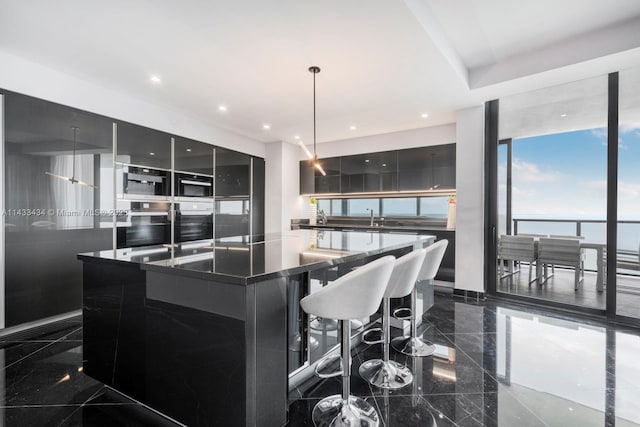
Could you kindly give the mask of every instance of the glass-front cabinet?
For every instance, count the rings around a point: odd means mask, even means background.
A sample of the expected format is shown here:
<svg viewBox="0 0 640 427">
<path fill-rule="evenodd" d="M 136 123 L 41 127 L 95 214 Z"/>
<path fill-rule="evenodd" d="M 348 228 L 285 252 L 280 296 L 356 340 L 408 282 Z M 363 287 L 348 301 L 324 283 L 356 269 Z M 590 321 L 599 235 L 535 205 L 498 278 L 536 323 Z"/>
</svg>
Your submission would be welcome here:
<svg viewBox="0 0 640 427">
<path fill-rule="evenodd" d="M 341 171 L 342 193 L 372 192 L 391 191 L 398 190 L 398 151 L 385 152 L 357 155 L 343 157 Z"/>
<path fill-rule="evenodd" d="M 116 161 L 120 163 L 168 170 L 171 169 L 171 135 L 149 128 L 124 122 L 117 122 L 117 154 Z"/>
<path fill-rule="evenodd" d="M 342 194 L 405 191 L 455 190 L 456 186 L 456 148 L 455 143 L 425 147 L 320 159 L 319 162 L 327 174 L 323 176 L 318 169 L 314 168 L 313 163 L 307 160 L 300 161 L 300 194 Z"/>
<path fill-rule="evenodd" d="M 264 232 L 264 160 L 204 143 L 15 93 L 0 91 L 0 122 L 4 135 L 4 186 L 2 193 L 4 200 L 4 273 L 5 328 L 71 313 L 81 308 L 81 273 L 76 257 L 78 253 L 119 248 L 177 243 L 214 237 L 218 228 L 222 237 Z M 217 204 L 218 215 L 213 214 Z"/>
<path fill-rule="evenodd" d="M 5 328 L 69 312 L 81 308 L 81 273 L 76 260 L 76 253 L 112 248 L 112 220 L 110 212 L 113 207 L 112 121 L 107 118 L 23 95 L 8 93 L 4 95 L 4 208 L 4 282 Z"/>
</svg>

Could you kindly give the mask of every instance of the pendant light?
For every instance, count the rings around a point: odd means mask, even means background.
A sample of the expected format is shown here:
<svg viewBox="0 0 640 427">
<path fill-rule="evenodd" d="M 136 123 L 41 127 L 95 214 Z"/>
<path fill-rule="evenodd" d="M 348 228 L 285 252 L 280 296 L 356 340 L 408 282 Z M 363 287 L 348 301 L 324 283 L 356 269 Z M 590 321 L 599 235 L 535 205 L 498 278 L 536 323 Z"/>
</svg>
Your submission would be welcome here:
<svg viewBox="0 0 640 427">
<path fill-rule="evenodd" d="M 324 176 L 326 176 L 326 173 L 321 166 L 318 160 L 316 148 L 316 85 L 316 74 L 322 70 L 317 66 L 312 66 L 308 69 L 313 75 L 313 149 L 313 160 L 312 158 L 313 166 Z"/>
<path fill-rule="evenodd" d="M 68 181 L 72 184 L 76 183 L 80 185 L 92 188 L 98 188 L 95 186 L 79 180 L 75 178 L 76 149 L 77 139 L 77 132 L 80 128 L 73 126 L 71 128 L 73 131 L 73 145 L 72 168 L 72 176 L 68 177 L 60 175 L 55 174 L 51 172 L 44 172 L 48 175 L 60 179 Z"/>
</svg>

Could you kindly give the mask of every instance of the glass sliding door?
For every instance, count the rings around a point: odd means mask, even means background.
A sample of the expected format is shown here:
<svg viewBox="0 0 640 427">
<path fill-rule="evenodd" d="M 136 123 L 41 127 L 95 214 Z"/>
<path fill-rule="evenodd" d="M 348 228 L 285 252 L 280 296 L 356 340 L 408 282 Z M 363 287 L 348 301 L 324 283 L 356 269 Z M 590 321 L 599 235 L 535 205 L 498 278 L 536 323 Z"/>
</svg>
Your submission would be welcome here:
<svg viewBox="0 0 640 427">
<path fill-rule="evenodd" d="M 619 76 L 619 116 L 618 139 L 618 195 L 617 206 L 618 214 L 616 288 L 616 307 L 618 315 L 640 319 L 640 68 L 620 71 Z"/>
<path fill-rule="evenodd" d="M 569 305 L 604 311 L 606 303 L 604 280 L 604 249 L 606 245 L 607 183 L 607 129 L 608 83 L 605 75 L 521 94 L 500 99 L 498 163 L 498 265 L 510 266 L 497 280 L 496 291 L 516 295 L 523 298 L 534 298 L 553 305 Z"/>
</svg>

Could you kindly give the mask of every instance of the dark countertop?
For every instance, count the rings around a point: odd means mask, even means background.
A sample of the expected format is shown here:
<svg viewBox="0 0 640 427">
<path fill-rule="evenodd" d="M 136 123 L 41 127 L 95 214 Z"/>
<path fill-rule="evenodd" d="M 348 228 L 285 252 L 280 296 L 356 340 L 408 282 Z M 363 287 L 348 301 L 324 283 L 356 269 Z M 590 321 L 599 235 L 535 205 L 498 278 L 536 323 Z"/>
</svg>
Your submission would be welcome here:
<svg viewBox="0 0 640 427">
<path fill-rule="evenodd" d="M 441 231 L 455 232 L 455 229 L 448 229 L 444 226 L 420 226 L 416 225 L 390 226 L 385 225 L 379 226 L 373 226 L 358 224 L 319 224 L 315 225 L 303 224 L 296 224 L 302 229 L 327 229 L 340 230 L 344 229 L 355 230 L 363 230 L 385 232 L 399 231 L 406 232 L 415 232 L 434 231 L 443 232 Z"/>
<path fill-rule="evenodd" d="M 87 262 L 102 262 L 133 265 L 145 270 L 182 275 L 242 285 L 301 273 L 357 260 L 385 252 L 400 249 L 419 244 L 423 245 L 436 236 L 427 235 L 387 233 L 380 227 L 381 233 L 358 231 L 299 230 L 255 236 L 253 240 L 246 236 L 242 236 L 182 243 L 173 248 L 162 245 L 83 253 L 78 255 L 78 259 Z"/>
</svg>

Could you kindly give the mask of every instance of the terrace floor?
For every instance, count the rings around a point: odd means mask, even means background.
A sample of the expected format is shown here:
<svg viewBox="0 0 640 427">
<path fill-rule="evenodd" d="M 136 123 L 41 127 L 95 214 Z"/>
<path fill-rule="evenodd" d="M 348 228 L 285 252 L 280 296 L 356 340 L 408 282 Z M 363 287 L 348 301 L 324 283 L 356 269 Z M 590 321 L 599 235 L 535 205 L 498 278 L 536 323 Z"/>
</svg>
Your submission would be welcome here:
<svg viewBox="0 0 640 427">
<path fill-rule="evenodd" d="M 596 287 L 596 272 L 585 272 L 584 280 L 577 291 L 574 290 L 574 273 L 573 269 L 556 268 L 554 275 L 542 285 L 537 282 L 528 284 L 528 273 L 529 265 L 521 264 L 519 273 L 500 280 L 497 287 L 497 291 L 579 306 L 604 310 L 606 306 L 606 285 L 604 292 L 597 292 Z M 617 302 L 618 314 L 636 318 L 640 318 L 640 277 L 628 275 L 618 275 L 618 291 Z"/>
</svg>

